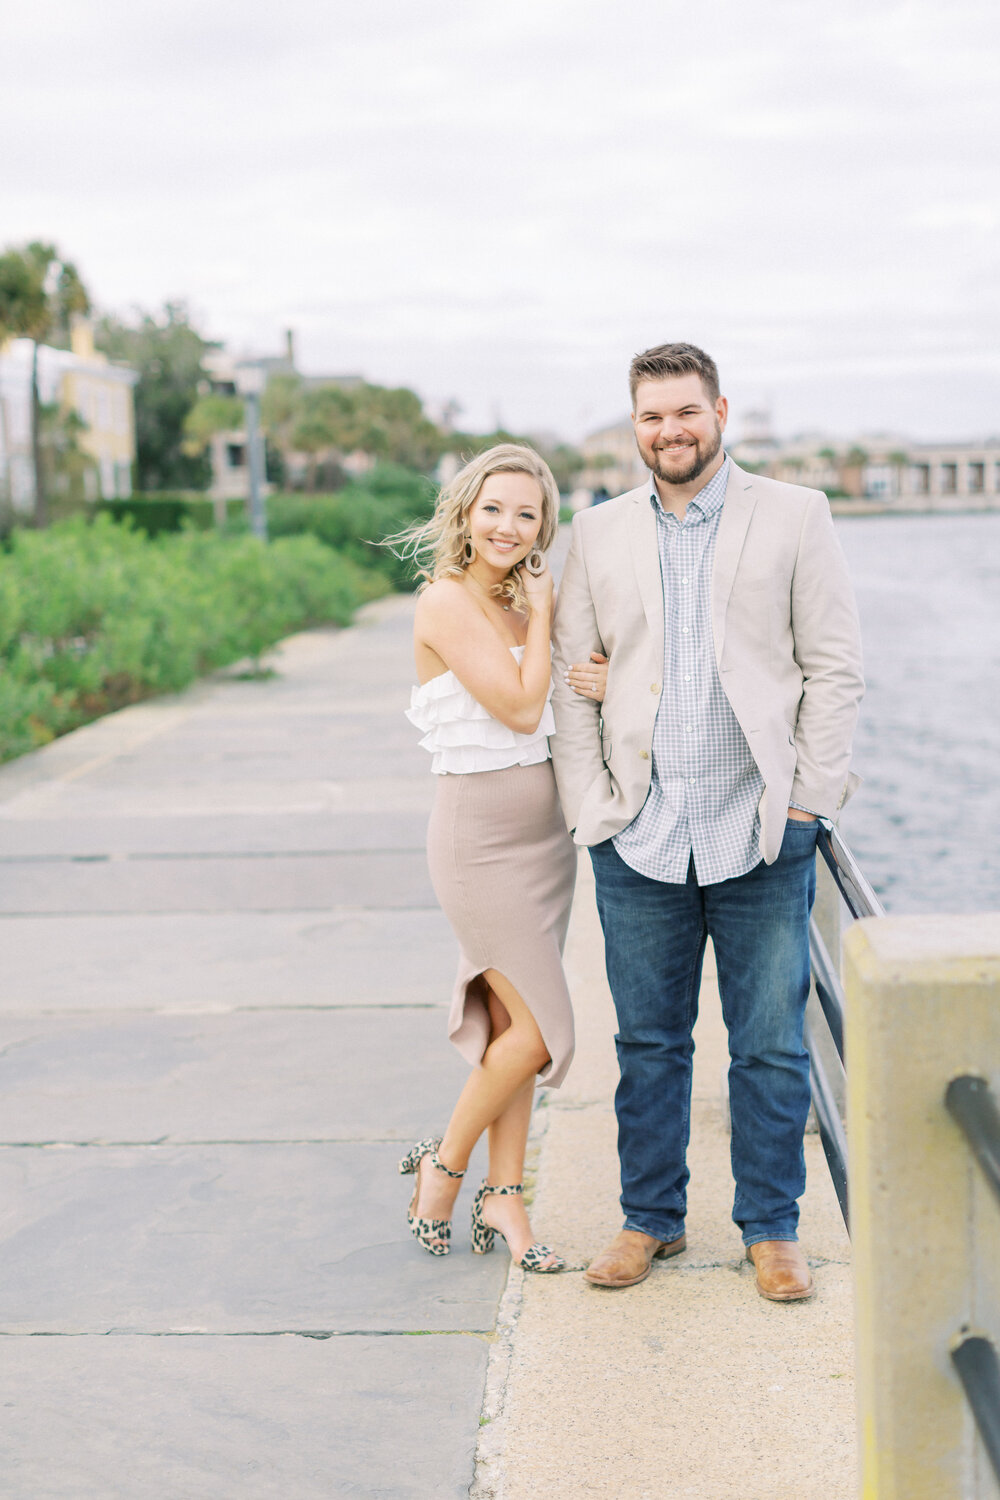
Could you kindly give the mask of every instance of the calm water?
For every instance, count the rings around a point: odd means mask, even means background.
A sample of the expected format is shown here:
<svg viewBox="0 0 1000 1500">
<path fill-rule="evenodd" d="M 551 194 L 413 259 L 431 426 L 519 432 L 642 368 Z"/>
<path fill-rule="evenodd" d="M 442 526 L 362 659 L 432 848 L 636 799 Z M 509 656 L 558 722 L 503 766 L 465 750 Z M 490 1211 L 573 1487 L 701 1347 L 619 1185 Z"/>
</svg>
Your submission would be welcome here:
<svg viewBox="0 0 1000 1500">
<path fill-rule="evenodd" d="M 854 766 L 866 780 L 842 816 L 842 830 L 890 912 L 1000 910 L 1000 513 L 975 516 L 837 518 L 837 527 L 857 590 L 863 630 L 868 691 L 862 707 Z"/>
</svg>

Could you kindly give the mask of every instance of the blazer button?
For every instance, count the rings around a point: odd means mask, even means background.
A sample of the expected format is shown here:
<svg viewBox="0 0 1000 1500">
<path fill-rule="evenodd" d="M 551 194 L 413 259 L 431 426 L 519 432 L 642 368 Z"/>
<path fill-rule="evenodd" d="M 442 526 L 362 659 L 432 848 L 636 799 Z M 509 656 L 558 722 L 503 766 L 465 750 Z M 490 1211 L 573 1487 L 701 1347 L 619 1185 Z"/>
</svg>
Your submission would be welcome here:
<svg viewBox="0 0 1000 1500">
<path fill-rule="evenodd" d="M 644 749 L 639 751 L 639 757 L 644 760 L 649 760 L 649 752 Z"/>
<path fill-rule="evenodd" d="M 660 684 L 656 682 L 651 684 L 650 691 L 654 694 L 658 694 L 660 691 Z"/>
</svg>

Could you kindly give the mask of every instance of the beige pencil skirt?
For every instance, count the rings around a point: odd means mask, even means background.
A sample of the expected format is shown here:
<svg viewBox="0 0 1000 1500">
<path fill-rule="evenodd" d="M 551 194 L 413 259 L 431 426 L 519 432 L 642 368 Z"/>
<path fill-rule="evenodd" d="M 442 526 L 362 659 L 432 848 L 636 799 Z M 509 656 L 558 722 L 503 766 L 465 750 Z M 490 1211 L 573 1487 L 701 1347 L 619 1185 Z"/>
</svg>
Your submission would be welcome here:
<svg viewBox="0 0 1000 1500">
<path fill-rule="evenodd" d="M 479 1064 L 489 1040 L 490 1024 L 482 987 L 472 982 L 489 968 L 507 978 L 526 1003 L 541 1031 L 550 1059 L 537 1081 L 558 1087 L 567 1072 L 575 1048 L 572 1009 L 561 960 L 569 918 L 578 858 L 559 805 L 551 760 L 536 764 L 476 773 L 440 775 L 428 830 L 428 863 L 435 894 L 456 935 L 461 952 L 448 1023 L 449 1037 L 470 1064 Z"/>
</svg>

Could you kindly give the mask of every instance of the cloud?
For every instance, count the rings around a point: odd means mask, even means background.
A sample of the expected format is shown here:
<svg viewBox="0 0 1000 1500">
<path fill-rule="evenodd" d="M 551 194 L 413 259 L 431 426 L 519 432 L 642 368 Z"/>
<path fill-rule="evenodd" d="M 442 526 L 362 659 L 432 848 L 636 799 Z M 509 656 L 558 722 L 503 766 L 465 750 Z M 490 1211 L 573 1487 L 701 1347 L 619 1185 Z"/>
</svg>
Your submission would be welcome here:
<svg viewBox="0 0 1000 1500">
<path fill-rule="evenodd" d="M 945 427 L 989 411 L 973 390 L 997 342 L 1000 296 L 991 240 L 1000 214 L 1000 189 L 987 143 L 1000 125 L 994 62 L 1000 15 L 980 0 L 843 3 L 825 14 L 796 0 L 720 1 L 710 9 L 622 1 L 612 10 L 594 0 L 510 0 L 506 6 L 382 0 L 353 10 L 302 0 L 273 5 L 140 0 L 39 0 L 6 20 L 7 84 L 0 100 L 6 238 L 51 237 L 80 264 L 102 304 L 120 308 L 186 296 L 215 337 L 272 348 L 294 324 L 309 368 L 345 368 L 461 401 L 483 421 L 499 402 L 514 425 L 580 427 L 613 414 L 621 400 L 621 371 L 634 349 L 676 334 L 708 343 L 747 386 L 771 383 L 788 410 L 806 399 L 847 408 L 846 381 L 895 411 L 900 380 L 920 424 L 933 412 Z"/>
</svg>

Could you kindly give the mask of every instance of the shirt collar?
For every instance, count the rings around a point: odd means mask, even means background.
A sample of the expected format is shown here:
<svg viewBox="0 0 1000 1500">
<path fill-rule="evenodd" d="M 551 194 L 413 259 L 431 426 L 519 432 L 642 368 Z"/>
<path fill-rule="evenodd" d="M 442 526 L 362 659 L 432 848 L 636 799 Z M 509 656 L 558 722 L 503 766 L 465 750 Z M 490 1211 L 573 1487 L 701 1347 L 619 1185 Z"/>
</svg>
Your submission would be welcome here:
<svg viewBox="0 0 1000 1500">
<path fill-rule="evenodd" d="M 720 468 L 695 496 L 689 501 L 689 509 L 693 506 L 699 510 L 703 519 L 711 517 L 723 506 L 730 468 L 730 461 L 727 454 Z M 649 474 L 650 501 L 655 511 L 665 518 L 667 514 L 662 507 L 653 476 Z"/>
</svg>

